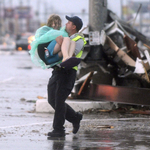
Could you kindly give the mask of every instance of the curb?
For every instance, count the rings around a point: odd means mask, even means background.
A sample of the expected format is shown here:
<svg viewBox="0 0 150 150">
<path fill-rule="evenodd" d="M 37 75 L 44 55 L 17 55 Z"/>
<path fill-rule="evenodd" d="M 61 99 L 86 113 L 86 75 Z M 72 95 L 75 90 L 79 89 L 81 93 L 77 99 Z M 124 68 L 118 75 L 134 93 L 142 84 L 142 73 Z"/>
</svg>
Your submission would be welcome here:
<svg viewBox="0 0 150 150">
<path fill-rule="evenodd" d="M 89 109 L 97 109 L 97 108 L 105 110 L 109 110 L 113 109 L 113 108 L 115 104 L 110 102 L 93 101 L 74 100 L 66 100 L 66 103 L 70 105 L 75 111 L 78 111 L 83 112 Z M 39 99 L 41 100 L 37 100 L 36 103 L 36 112 L 45 113 L 54 113 L 54 109 L 48 104 L 47 99 Z"/>
</svg>

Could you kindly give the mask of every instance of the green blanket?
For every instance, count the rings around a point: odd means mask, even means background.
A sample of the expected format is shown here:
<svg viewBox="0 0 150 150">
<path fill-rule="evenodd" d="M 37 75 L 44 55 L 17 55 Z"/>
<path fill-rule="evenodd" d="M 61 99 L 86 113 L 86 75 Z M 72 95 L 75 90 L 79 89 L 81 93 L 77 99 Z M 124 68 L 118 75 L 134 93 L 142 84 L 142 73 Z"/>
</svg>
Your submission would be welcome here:
<svg viewBox="0 0 150 150">
<path fill-rule="evenodd" d="M 55 38 L 61 35 L 64 37 L 68 37 L 68 36 L 67 32 L 66 32 L 64 27 L 59 30 L 56 30 L 50 27 L 46 26 L 43 26 L 38 29 L 37 30 L 35 34 L 35 39 L 31 44 L 31 50 L 29 51 L 31 58 L 32 61 L 35 65 L 40 66 L 44 69 L 49 68 L 61 62 L 57 62 L 50 65 L 47 65 L 39 58 L 37 50 L 38 45 L 40 44 L 49 42 L 55 39 L 57 39 Z"/>
</svg>

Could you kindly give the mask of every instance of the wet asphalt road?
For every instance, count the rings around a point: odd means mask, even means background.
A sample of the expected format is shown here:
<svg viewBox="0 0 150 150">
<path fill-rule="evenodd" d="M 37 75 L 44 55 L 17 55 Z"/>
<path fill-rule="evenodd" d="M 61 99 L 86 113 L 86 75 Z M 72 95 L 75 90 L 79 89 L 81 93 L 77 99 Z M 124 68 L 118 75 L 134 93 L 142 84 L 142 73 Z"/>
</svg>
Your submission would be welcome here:
<svg viewBox="0 0 150 150">
<path fill-rule="evenodd" d="M 147 115 L 119 114 L 115 112 L 109 113 L 96 113 L 85 114 L 81 123 L 81 127 L 79 131 L 76 135 L 72 134 L 72 125 L 68 122 L 65 123 L 66 131 L 67 134 L 65 138 L 47 140 L 46 133 L 52 130 L 52 126 L 53 114 L 45 113 L 37 113 L 34 111 L 35 107 L 35 102 L 38 96 L 46 97 L 46 86 L 49 78 L 51 74 L 51 69 L 47 70 L 42 70 L 41 68 L 37 67 L 31 62 L 30 57 L 28 53 L 24 51 L 20 52 L 4 52 L 0 51 L 0 117 L 1 121 L 0 126 L 0 150 L 150 150 L 150 117 Z M 112 128 L 103 128 L 107 125 Z"/>
</svg>

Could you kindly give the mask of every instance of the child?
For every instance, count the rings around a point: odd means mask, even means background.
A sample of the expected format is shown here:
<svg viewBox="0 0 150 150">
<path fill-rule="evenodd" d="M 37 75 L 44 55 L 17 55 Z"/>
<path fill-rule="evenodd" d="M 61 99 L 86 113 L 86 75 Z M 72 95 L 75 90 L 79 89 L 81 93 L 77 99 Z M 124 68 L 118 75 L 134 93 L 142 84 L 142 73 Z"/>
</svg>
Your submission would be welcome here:
<svg viewBox="0 0 150 150">
<path fill-rule="evenodd" d="M 63 61 L 67 60 L 69 62 L 71 59 L 71 63 L 74 65 L 71 67 L 78 65 L 80 61 L 80 60 L 74 57 L 71 56 L 73 55 L 75 48 L 75 42 L 71 40 L 68 36 L 67 32 L 63 29 L 59 29 L 61 28 L 61 20 L 59 16 L 54 14 L 50 16 L 47 22 L 47 25 L 42 27 L 37 30 L 35 36 L 35 40 L 31 45 L 31 50 L 30 54 L 32 54 L 31 58 L 33 58 L 35 49 L 37 49 L 37 51 L 38 55 L 43 62 L 47 65 L 51 65 L 49 66 L 51 67 L 61 62 L 61 60 Z M 42 64 L 43 66 L 43 63 Z"/>
</svg>

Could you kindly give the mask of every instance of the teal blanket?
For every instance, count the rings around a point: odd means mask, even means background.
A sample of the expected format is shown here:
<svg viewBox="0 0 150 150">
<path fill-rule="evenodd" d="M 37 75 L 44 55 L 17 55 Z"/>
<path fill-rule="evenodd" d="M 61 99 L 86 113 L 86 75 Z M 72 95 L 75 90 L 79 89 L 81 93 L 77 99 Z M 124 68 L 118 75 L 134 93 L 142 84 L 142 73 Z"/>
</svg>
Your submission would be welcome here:
<svg viewBox="0 0 150 150">
<path fill-rule="evenodd" d="M 68 37 L 68 33 L 65 30 L 65 28 L 61 28 L 60 30 L 56 30 L 50 27 L 46 26 L 43 26 L 38 29 L 37 30 L 35 34 L 35 39 L 31 44 L 31 50 L 29 51 L 31 58 L 32 61 L 35 65 L 40 66 L 44 69 L 49 68 L 61 62 L 52 63 L 54 64 L 47 65 L 39 58 L 37 50 L 38 45 L 40 44 L 49 42 L 55 39 L 57 39 L 55 38 L 61 35 L 64 37 Z"/>
</svg>

